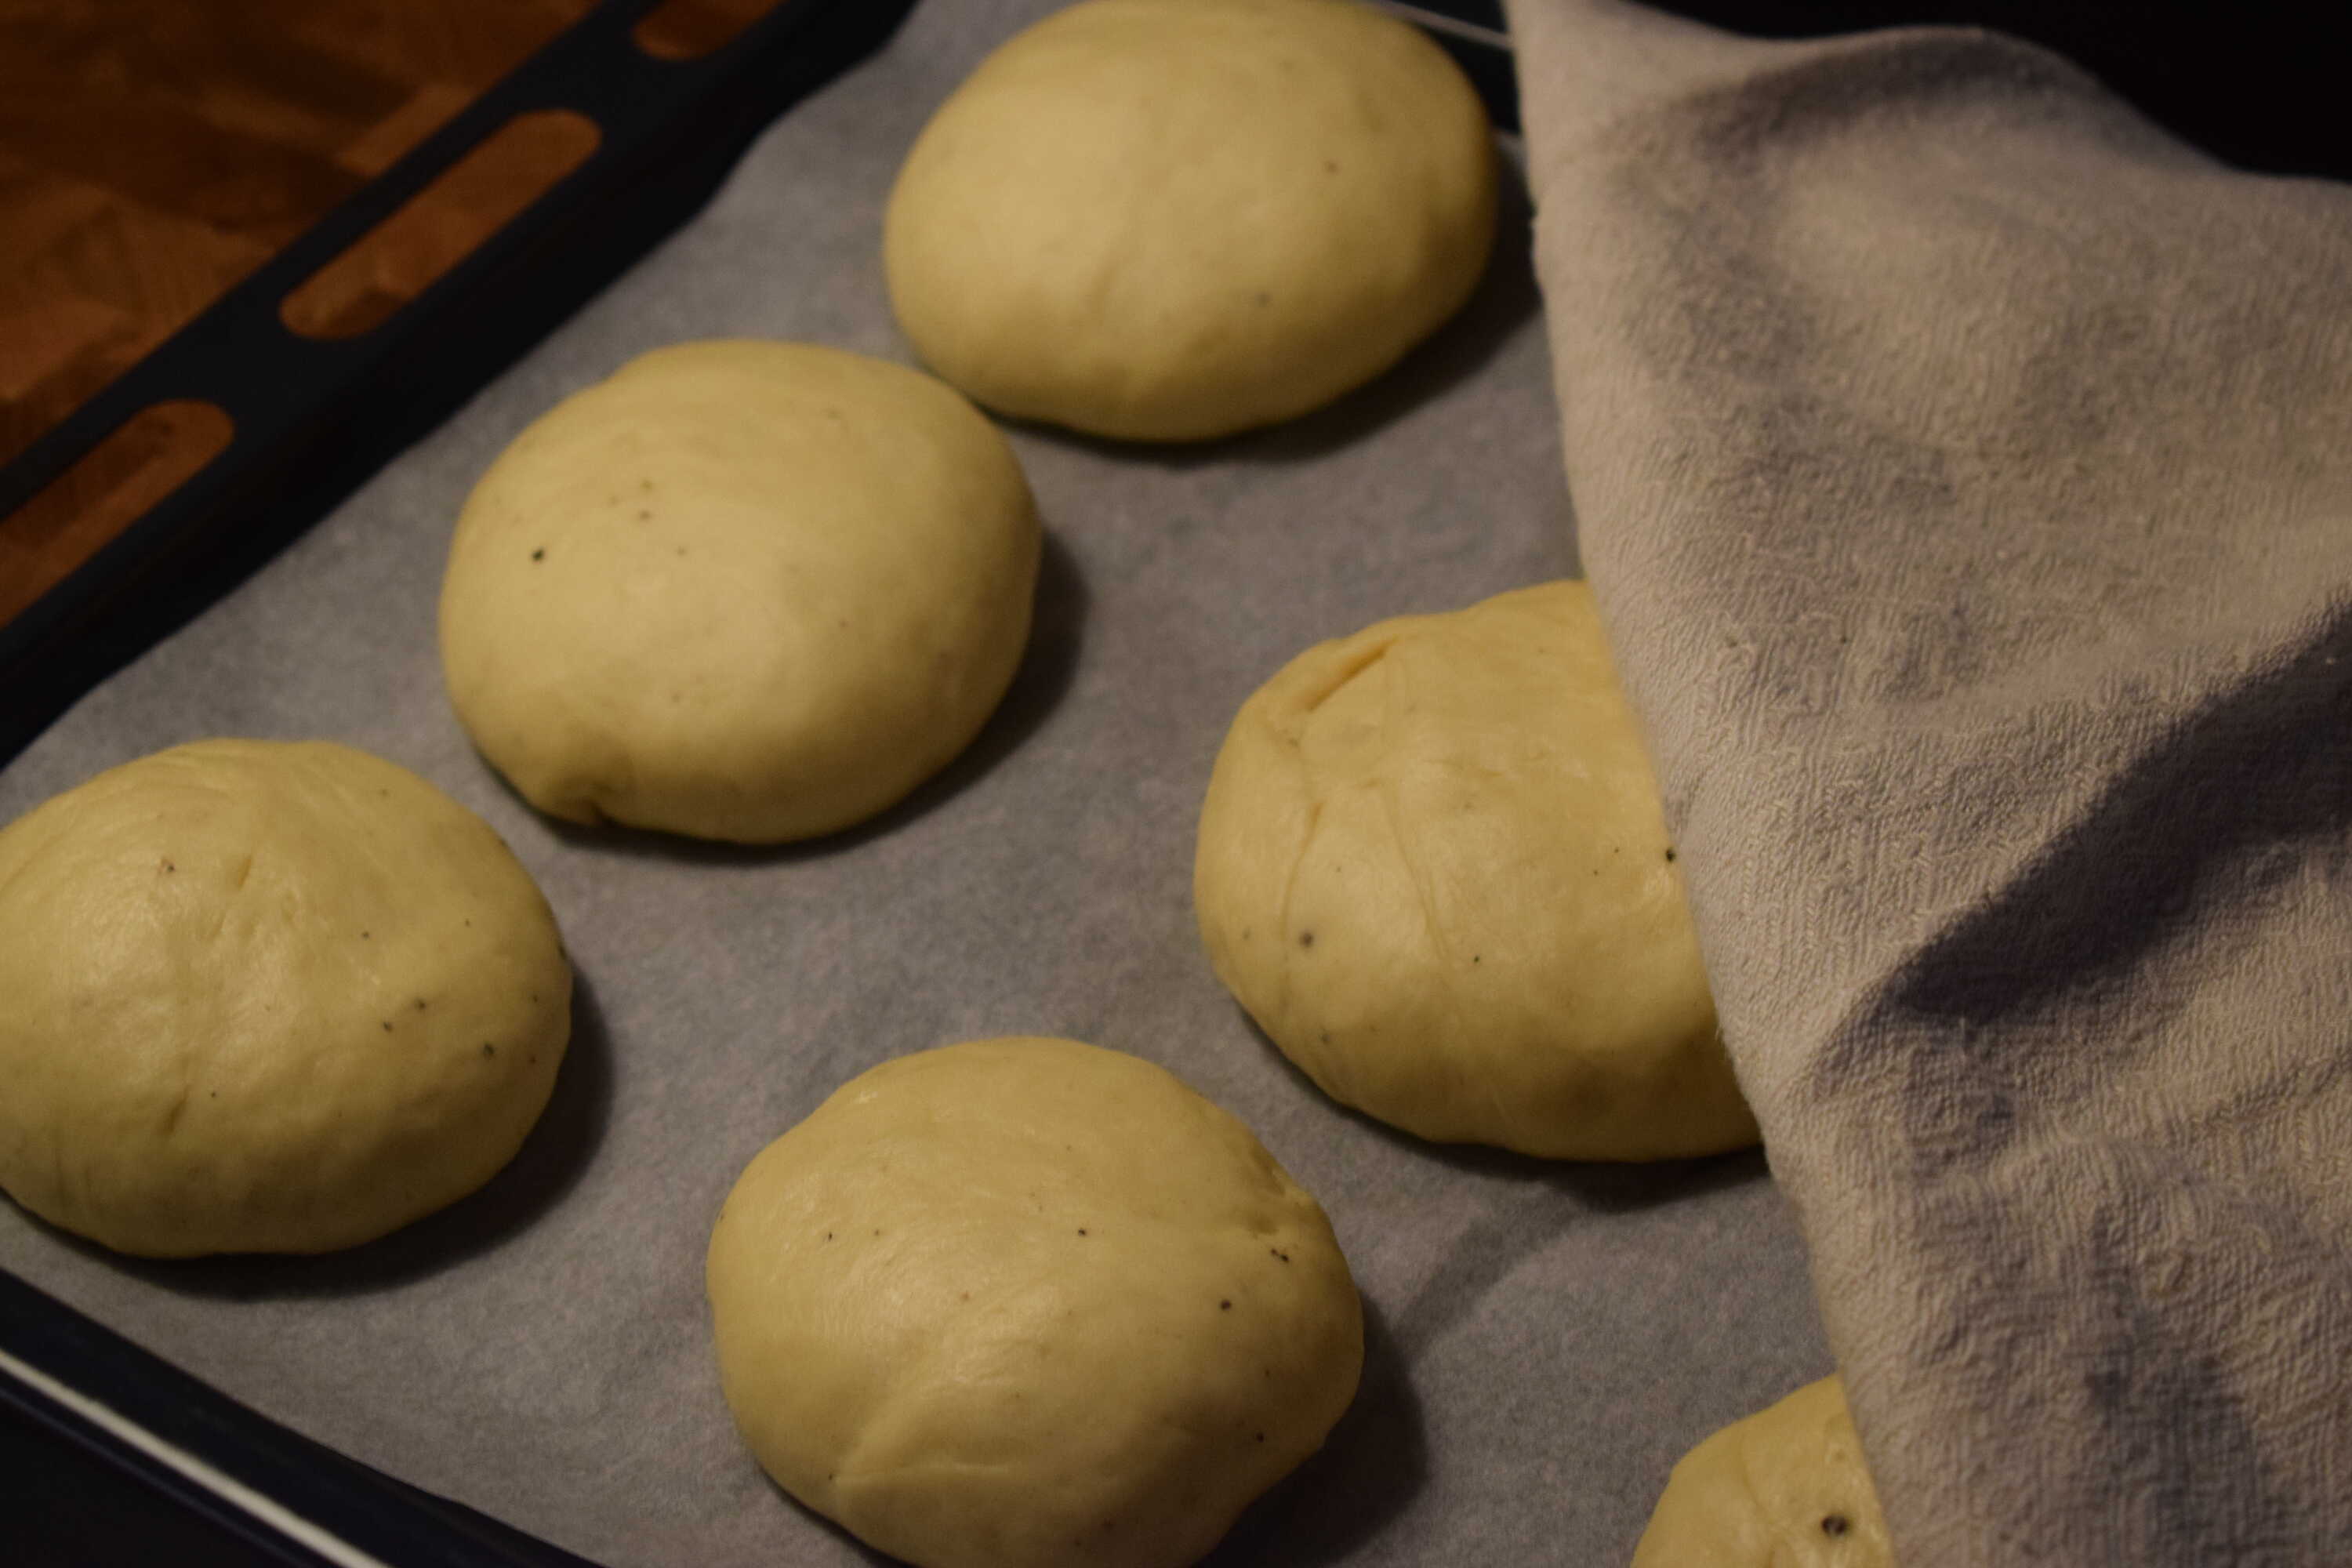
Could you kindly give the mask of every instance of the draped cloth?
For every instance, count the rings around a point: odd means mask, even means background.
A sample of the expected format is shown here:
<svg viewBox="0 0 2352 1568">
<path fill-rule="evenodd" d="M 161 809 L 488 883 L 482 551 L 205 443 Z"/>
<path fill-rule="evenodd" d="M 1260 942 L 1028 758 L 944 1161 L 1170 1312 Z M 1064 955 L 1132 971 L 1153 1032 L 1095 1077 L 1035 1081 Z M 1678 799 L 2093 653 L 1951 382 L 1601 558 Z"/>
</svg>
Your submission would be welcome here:
<svg viewBox="0 0 2352 1568">
<path fill-rule="evenodd" d="M 1538 253 L 1580 550 L 1654 753 L 1731 1051 L 1806 1237 L 1818 1297 L 1902 1565 L 2352 1563 L 2352 189 L 2233 171 L 2164 134 L 2064 60 L 1996 34 L 1923 27 L 1789 43 L 1742 39 L 1610 0 L 1513 0 Z"/>
</svg>

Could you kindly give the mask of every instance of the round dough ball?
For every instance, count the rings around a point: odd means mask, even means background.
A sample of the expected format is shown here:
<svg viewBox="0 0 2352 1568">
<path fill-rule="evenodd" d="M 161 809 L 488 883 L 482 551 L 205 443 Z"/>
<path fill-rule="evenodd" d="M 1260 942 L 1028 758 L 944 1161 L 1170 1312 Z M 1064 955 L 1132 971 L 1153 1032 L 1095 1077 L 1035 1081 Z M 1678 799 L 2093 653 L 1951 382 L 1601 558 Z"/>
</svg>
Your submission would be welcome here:
<svg viewBox="0 0 2352 1568">
<path fill-rule="evenodd" d="M 709 1242 L 708 1281 L 724 1394 L 757 1460 L 788 1492 L 879 1549 L 927 1568 L 1175 1568 L 1206 1553 L 1246 1503 L 1316 1450 L 1354 1395 L 1363 1353 L 1360 1303 L 1328 1220 L 1240 1122 L 1152 1064 L 1066 1039 L 1006 1038 L 963 1044 L 895 1059 L 854 1079 L 751 1162 L 729 1197 Z"/>
<path fill-rule="evenodd" d="M 1892 1568 L 1893 1560 L 1884 1521 L 1838 1376 L 1832 1374 L 1712 1435 L 1677 1463 L 1634 1554 L 1632 1568 Z"/>
<path fill-rule="evenodd" d="M 897 319 L 926 363 L 988 407 L 1119 438 L 1181 441 L 1219 436 L 1305 414 L 1374 376 L 1458 310 L 1482 275 L 1495 230 L 1496 163 L 1484 107 L 1450 58 L 1414 26 L 1349 0 L 1087 0 L 1031 26 L 997 49 L 942 106 L 914 144 L 889 198 L 883 259 Z"/>
<path fill-rule="evenodd" d="M 1584 584 L 1562 581 L 1504 595 L 1462 611 L 1392 619 L 1307 650 L 1244 704 L 1217 759 L 1201 816 L 1195 869 L 1196 916 L 1216 973 L 1279 1048 L 1335 1099 L 1427 1139 L 1487 1142 L 1541 1156 L 1625 1160 L 1691 1156 L 1749 1145 L 1759 1135 L 1726 1058 L 1655 784 Z"/>
<path fill-rule="evenodd" d="M 476 1190 L 513 1156 L 547 1102 L 569 1036 L 571 975 L 553 918 L 533 881 L 488 825 L 407 770 L 339 744 L 210 741 L 172 749 L 112 769 L 43 804 L 0 832 L 0 1187 L 35 1215 L 123 1252 L 162 1258 L 226 1252 L 320 1252 L 372 1240 Z"/>
<path fill-rule="evenodd" d="M 621 823 L 719 839 L 768 844 L 838 830 L 891 805 L 956 754 L 980 729 L 1010 682 L 1027 638 L 1041 542 L 1034 504 L 1014 456 L 994 427 L 951 388 L 906 367 L 814 345 L 733 340 L 684 344 L 649 353 L 561 404 L 525 430 L 485 474 L 463 508 L 439 607 L 442 658 L 452 702 L 480 751 L 535 807 L 568 821 Z"/>
</svg>

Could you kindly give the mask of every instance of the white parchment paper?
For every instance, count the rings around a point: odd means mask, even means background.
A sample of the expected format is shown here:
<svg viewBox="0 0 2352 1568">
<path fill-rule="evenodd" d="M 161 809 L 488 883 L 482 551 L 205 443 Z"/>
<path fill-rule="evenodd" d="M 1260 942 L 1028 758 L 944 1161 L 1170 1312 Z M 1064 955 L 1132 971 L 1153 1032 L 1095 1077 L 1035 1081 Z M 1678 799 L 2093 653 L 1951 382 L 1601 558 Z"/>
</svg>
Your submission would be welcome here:
<svg viewBox="0 0 2352 1568">
<path fill-rule="evenodd" d="M 739 333 L 813 340 L 904 360 L 877 265 L 881 207 L 898 163 L 929 112 L 989 47 L 1049 7 L 1036 0 L 926 0 L 890 46 L 771 128 L 702 216 L 236 593 L 88 699 L 0 775 L 0 817 L 132 756 L 204 735 L 335 738 L 415 769 L 494 823 L 547 890 L 578 966 L 577 1035 L 550 1114 L 514 1166 L 474 1199 L 382 1242 L 339 1257 L 157 1265 L 115 1259 L 0 1205 L 0 1264 L 268 1414 L 364 1461 L 613 1566 L 861 1563 L 871 1555 L 769 1486 L 735 1437 L 715 1384 L 700 1279 L 707 1227 L 741 1164 L 845 1079 L 892 1054 L 1003 1032 L 1066 1034 L 1157 1060 L 1242 1117 L 1330 1213 L 1366 1299 L 1370 1335 L 1363 1391 L 1321 1455 L 1249 1514 L 1215 1559 L 1226 1564 L 1622 1563 L 1673 1460 L 1700 1436 L 1828 1370 L 1795 1229 L 1758 1155 L 1648 1168 L 1580 1167 L 1422 1144 L 1335 1108 L 1275 1054 L 1215 984 L 1194 936 L 1189 893 L 1194 816 L 1214 752 L 1241 699 L 1301 647 L 1388 615 L 1452 607 L 1578 566 L 1523 200 L 1509 206 L 1494 270 L 1466 312 L 1387 378 L 1286 428 L 1196 448 L 1126 448 L 1023 427 L 1011 432 L 1050 531 L 1035 639 L 1005 706 L 965 759 L 869 828 L 766 853 L 559 827 L 531 814 L 472 752 L 443 698 L 433 637 L 437 583 L 453 517 L 476 475 L 530 418 L 639 352 L 683 338 Z"/>
</svg>

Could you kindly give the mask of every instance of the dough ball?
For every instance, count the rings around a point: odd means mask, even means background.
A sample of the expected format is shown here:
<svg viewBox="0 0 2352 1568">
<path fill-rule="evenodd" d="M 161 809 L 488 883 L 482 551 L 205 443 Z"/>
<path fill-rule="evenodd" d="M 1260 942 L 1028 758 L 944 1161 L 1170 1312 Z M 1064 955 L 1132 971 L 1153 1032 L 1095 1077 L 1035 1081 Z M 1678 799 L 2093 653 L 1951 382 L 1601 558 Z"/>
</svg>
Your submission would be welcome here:
<svg viewBox="0 0 2352 1568">
<path fill-rule="evenodd" d="M 1489 124 L 1475 93 L 1444 52 L 1411 25 L 1349 0 L 1087 0 L 1029 27 L 995 51 L 942 106 L 914 144 L 889 198 L 884 239 L 887 279 L 899 324 L 928 364 L 990 408 L 1124 439 L 1183 440 L 1220 436 L 1304 414 L 1371 378 L 1454 313 L 1476 285 L 1494 238 L 1496 178 Z"/>
<path fill-rule="evenodd" d="M 1834 1375 L 1807 1385 L 1765 1410 L 1726 1427 L 1703 1441 L 1676 1465 L 1634 1554 L 1633 1568 L 1891 1568 L 1893 1561 L 1884 1521 L 1839 1379 Z"/>
<path fill-rule="evenodd" d="M 1429 1140 L 1481 1142 L 1547 1157 L 1633 1160 L 1696 1155 L 1748 1145 L 1759 1136 L 1724 1051 L 1653 774 L 1584 584 L 1560 582 L 1504 595 L 1460 612 L 1392 619 L 1301 654 L 1245 702 L 1218 756 L 1201 816 L 1195 870 L 1196 916 L 1216 973 L 1279 1048 L 1335 1099 Z"/>
<path fill-rule="evenodd" d="M 1008 1037 L 908 1055 L 864 1073 L 754 1159 L 729 1196 L 709 1244 L 708 1280 L 724 1393 L 753 1455 L 784 1489 L 881 1550 L 928 1568 L 1175 1568 L 1206 1553 L 1246 1503 L 1316 1450 L 1353 1396 L 1361 1363 L 1361 1306 L 1328 1220 L 1241 1123 L 1152 1064 L 1070 1040 Z"/>
<path fill-rule="evenodd" d="M 970 742 L 1009 685 L 1026 639 L 1041 544 L 1034 505 L 1014 456 L 993 426 L 954 391 L 919 372 L 821 346 L 738 341 L 688 343 L 647 353 L 535 421 L 498 459 L 469 496 L 456 531 L 440 605 L 441 650 L 457 712 L 482 752 L 535 807 L 567 820 L 618 822 L 729 841 L 779 842 L 837 830 L 890 806 Z"/>
<path fill-rule="evenodd" d="M 339 744 L 208 741 L 163 752 L 100 774 L 0 829 L 0 1188 L 38 1216 L 123 1252 L 164 1258 L 226 1252 L 320 1252 L 371 1240 L 475 1191 L 513 1156 L 547 1102 L 569 1036 L 571 974 L 553 918 L 532 880 L 488 826 L 407 770 Z"/>
</svg>

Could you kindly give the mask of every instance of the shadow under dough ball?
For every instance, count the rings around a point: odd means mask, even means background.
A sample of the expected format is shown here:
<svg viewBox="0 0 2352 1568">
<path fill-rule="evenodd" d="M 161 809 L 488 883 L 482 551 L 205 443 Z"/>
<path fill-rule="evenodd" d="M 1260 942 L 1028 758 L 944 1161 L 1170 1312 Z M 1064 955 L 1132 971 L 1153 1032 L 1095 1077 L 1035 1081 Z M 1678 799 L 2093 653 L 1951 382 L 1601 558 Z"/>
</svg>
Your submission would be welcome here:
<svg viewBox="0 0 2352 1568">
<path fill-rule="evenodd" d="M 1030 1037 L 971 1042 L 890 1060 L 852 1080 L 753 1160 L 731 1191 L 709 1240 L 708 1280 L 722 1389 L 756 1459 L 786 1491 L 881 1550 L 925 1568 L 1181 1568 L 1210 1551 L 1245 1505 L 1317 1449 L 1353 1397 L 1363 1361 L 1361 1305 L 1328 1219 L 1239 1121 L 1153 1064 L 1075 1041 Z"/>
<path fill-rule="evenodd" d="M 987 407 L 1115 438 L 1175 442 L 1217 437 L 1302 416 L 1378 374 L 1454 313 L 1473 291 L 1494 240 L 1497 176 L 1490 128 L 1481 101 L 1449 56 L 1412 26 L 1350 0 L 1085 0 L 1031 26 L 998 48 L 940 107 L 908 153 L 887 206 L 883 259 L 898 322 L 928 365 Z"/>
<path fill-rule="evenodd" d="M 35 808 L 0 834 L 0 1187 L 35 1215 L 123 1252 L 163 1258 L 237 1252 L 321 1252 L 371 1240 L 475 1191 L 509 1162 L 545 1108 L 570 1037 L 571 973 L 554 920 L 534 882 L 488 825 L 405 769 L 342 745 L 219 740 L 180 746 L 110 770 Z"/>
<path fill-rule="evenodd" d="M 1496 1144 L 1534 1155 L 1608 1161 L 1687 1157 L 1746 1147 L 1759 1137 L 1725 1053 L 1654 778 L 1584 584 L 1559 581 L 1500 595 L 1458 612 L 1396 618 L 1307 650 L 1244 703 L 1217 758 L 1201 813 L 1195 864 L 1195 914 L 1216 974 L 1278 1047 L 1333 1098 L 1423 1138 Z"/>
<path fill-rule="evenodd" d="M 997 429 L 950 386 L 908 367 L 817 345 L 741 340 L 684 343 L 645 354 L 541 416 L 498 458 L 464 504 L 439 601 L 441 657 L 452 704 L 480 752 L 537 808 L 567 821 L 623 824 L 720 840 L 774 844 L 847 827 L 893 805 L 965 747 L 1003 698 L 1027 641 L 1042 542 L 1034 503 L 1016 458 Z"/>
</svg>

